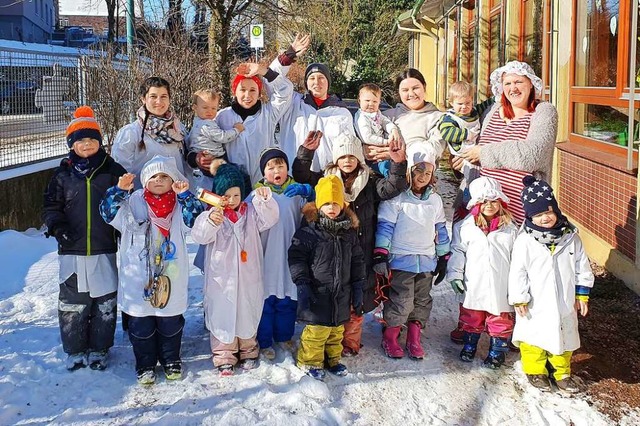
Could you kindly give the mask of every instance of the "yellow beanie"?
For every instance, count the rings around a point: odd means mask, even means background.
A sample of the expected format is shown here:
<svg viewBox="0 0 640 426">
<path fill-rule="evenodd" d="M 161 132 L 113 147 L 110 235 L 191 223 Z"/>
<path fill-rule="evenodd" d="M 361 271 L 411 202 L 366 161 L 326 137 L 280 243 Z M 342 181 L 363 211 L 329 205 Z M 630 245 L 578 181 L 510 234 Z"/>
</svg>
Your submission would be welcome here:
<svg viewBox="0 0 640 426">
<path fill-rule="evenodd" d="M 344 208 L 344 187 L 341 179 L 335 175 L 328 175 L 328 176 L 321 178 L 315 188 L 316 196 L 316 206 L 319 208 L 328 203 L 335 203 Z"/>
</svg>

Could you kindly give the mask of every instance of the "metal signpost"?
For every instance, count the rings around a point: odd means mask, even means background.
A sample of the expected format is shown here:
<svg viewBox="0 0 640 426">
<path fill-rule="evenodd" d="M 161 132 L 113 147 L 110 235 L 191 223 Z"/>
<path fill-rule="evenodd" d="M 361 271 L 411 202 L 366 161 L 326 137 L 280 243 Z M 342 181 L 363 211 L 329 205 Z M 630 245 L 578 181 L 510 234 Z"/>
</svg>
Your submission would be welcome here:
<svg viewBox="0 0 640 426">
<path fill-rule="evenodd" d="M 259 49 L 264 48 L 264 31 L 263 24 L 250 24 L 250 48 L 255 49 L 256 55 L 255 61 L 258 62 L 259 60 Z"/>
</svg>

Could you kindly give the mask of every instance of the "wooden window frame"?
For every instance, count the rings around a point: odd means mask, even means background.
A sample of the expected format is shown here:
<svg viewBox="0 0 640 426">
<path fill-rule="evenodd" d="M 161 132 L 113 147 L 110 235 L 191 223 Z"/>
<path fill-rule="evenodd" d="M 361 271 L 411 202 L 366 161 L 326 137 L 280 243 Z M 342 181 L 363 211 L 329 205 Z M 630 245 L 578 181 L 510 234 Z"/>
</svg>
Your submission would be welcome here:
<svg viewBox="0 0 640 426">
<path fill-rule="evenodd" d="M 576 103 L 627 108 L 629 107 L 629 99 L 622 96 L 629 93 L 628 82 L 629 67 L 630 27 L 630 2 L 623 1 L 619 3 L 617 68 L 616 87 L 592 87 L 575 85 L 576 60 L 577 16 L 578 0 L 573 0 L 572 9 L 573 22 L 571 46 L 569 89 L 569 140 L 594 149 L 600 151 L 627 156 L 628 147 L 616 145 L 584 136 L 574 132 L 574 111 Z M 640 101 L 635 101 L 634 108 L 640 108 Z M 633 157 L 637 157 L 636 150 Z"/>
</svg>

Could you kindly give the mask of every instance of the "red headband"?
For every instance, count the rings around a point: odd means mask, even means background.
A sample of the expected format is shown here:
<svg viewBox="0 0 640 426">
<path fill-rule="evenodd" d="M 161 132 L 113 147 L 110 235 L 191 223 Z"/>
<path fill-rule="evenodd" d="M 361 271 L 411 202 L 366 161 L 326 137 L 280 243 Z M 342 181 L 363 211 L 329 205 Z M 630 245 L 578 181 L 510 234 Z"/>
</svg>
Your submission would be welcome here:
<svg viewBox="0 0 640 426">
<path fill-rule="evenodd" d="M 248 77 L 238 74 L 237 74 L 233 81 L 231 86 L 232 90 L 232 92 L 235 96 L 235 92 L 237 88 L 241 81 L 245 80 L 243 79 L 248 79 L 252 80 L 256 83 L 258 87 L 258 91 L 261 92 L 263 84 L 261 79 L 257 76 Z"/>
</svg>

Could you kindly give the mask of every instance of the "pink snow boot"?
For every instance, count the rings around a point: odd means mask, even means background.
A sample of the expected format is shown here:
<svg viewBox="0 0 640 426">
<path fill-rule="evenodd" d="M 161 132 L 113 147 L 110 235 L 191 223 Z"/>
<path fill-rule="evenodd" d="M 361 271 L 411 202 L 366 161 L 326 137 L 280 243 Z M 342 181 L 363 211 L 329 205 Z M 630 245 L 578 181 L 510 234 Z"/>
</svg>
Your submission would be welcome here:
<svg viewBox="0 0 640 426">
<path fill-rule="evenodd" d="M 382 346 L 385 353 L 388 357 L 398 359 L 404 357 L 404 352 L 402 348 L 398 343 L 398 339 L 401 329 L 400 325 L 393 327 L 385 327 L 383 334 Z"/>
<path fill-rule="evenodd" d="M 420 360 L 424 358 L 425 354 L 420 342 L 421 334 L 421 323 L 418 321 L 409 321 L 408 326 L 406 344 L 406 348 L 409 354 L 409 357 L 413 359 Z"/>
</svg>

